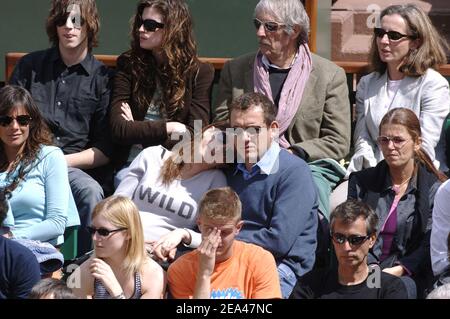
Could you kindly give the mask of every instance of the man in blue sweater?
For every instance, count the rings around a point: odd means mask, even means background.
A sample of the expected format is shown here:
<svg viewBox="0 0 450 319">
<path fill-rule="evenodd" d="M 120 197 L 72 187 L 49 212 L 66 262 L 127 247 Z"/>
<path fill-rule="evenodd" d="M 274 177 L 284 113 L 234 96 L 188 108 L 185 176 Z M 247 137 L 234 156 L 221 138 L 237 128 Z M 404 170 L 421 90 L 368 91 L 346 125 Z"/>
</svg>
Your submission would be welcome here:
<svg viewBox="0 0 450 319">
<path fill-rule="evenodd" d="M 29 293 L 34 285 L 40 280 L 40 268 L 37 259 L 30 250 L 18 243 L 0 235 L 0 299 L 23 299 L 27 298 Z M 0 226 L 2 225 L 8 211 L 8 207 L 4 192 L 0 189 Z"/>
<path fill-rule="evenodd" d="M 275 257 L 279 274 L 282 294 L 285 299 L 289 296 L 296 282 L 298 277 L 311 270 L 314 264 L 317 241 L 316 233 L 318 222 L 317 210 L 318 206 L 316 190 L 309 167 L 302 159 L 281 148 L 278 143 L 278 124 L 275 120 L 276 112 L 274 104 L 265 96 L 259 93 L 246 93 L 233 101 L 230 107 L 230 123 L 233 128 L 238 164 L 227 171 L 227 178 L 229 186 L 233 188 L 239 196 L 242 203 L 244 225 L 237 239 L 258 245 L 271 252 Z"/>
</svg>

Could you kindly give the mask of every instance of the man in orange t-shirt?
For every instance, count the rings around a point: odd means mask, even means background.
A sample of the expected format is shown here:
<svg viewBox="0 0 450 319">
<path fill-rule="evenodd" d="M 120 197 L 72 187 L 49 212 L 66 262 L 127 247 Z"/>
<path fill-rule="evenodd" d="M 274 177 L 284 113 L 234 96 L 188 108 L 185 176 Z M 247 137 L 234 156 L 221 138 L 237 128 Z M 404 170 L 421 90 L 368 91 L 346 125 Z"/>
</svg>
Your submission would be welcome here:
<svg viewBox="0 0 450 319">
<path fill-rule="evenodd" d="M 250 299 L 281 298 L 279 279 L 275 261 L 271 253 L 258 246 L 234 240 L 243 225 L 241 218 L 241 203 L 237 194 L 228 187 L 209 190 L 200 201 L 197 224 L 202 234 L 202 242 L 196 250 L 178 258 L 168 269 L 168 278 L 170 295 L 175 298 L 216 299 Z"/>
</svg>

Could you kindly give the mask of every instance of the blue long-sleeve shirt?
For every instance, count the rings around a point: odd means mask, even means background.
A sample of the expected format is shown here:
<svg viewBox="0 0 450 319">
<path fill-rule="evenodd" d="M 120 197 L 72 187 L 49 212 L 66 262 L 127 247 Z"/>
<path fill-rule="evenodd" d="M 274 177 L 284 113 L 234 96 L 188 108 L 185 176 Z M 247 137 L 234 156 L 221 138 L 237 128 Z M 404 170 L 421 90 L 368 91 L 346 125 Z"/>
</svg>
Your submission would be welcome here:
<svg viewBox="0 0 450 319">
<path fill-rule="evenodd" d="M 19 238 L 44 241 L 49 242 L 55 245 L 63 243 L 63 236 L 66 226 L 69 226 L 68 219 L 69 215 L 73 217 L 78 215 L 69 185 L 66 161 L 62 152 L 59 148 L 51 146 L 42 146 L 40 151 L 30 170 L 12 193 L 9 202 L 14 221 L 13 225 L 3 224 L 10 227 L 15 238 Z M 10 184 L 12 178 L 17 174 L 17 169 L 8 180 L 6 172 L 0 173 L 0 187 L 4 187 Z M 11 217 L 7 219 L 11 222 Z M 69 223 L 73 225 L 78 223 Z"/>
<path fill-rule="evenodd" d="M 227 171 L 227 182 L 238 194 L 242 203 L 242 217 L 244 225 L 237 238 L 260 246 L 271 252 L 274 256 L 278 264 L 283 263 L 289 266 L 298 277 L 312 269 L 315 259 L 315 253 L 317 242 L 316 236 L 318 219 L 317 214 L 318 203 L 316 190 L 309 167 L 304 161 L 284 150 L 280 150 L 278 145 L 274 143 L 252 170 L 259 169 L 259 174 L 246 174 L 242 172 L 243 166 L 239 165 L 238 169 L 232 168 Z"/>
</svg>

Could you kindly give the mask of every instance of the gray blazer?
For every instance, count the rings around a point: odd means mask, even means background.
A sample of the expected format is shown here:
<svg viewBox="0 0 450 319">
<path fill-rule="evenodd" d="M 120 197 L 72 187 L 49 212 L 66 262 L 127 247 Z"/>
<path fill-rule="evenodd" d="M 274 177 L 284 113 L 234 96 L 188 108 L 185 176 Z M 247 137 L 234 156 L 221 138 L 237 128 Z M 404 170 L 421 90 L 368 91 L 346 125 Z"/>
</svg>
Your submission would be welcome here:
<svg viewBox="0 0 450 319">
<path fill-rule="evenodd" d="M 355 151 L 348 168 L 348 174 L 354 171 L 358 171 L 364 168 L 373 167 L 382 160 L 383 156 L 376 142 L 379 132 L 379 125 L 383 117 L 389 109 L 400 107 L 408 108 L 414 111 L 420 120 L 423 142 L 422 146 L 434 162 L 436 166 L 445 169 L 445 145 L 443 141 L 439 144 L 443 123 L 450 110 L 449 82 L 437 72 L 431 68 L 421 77 L 405 77 L 400 84 L 398 90 L 391 103 L 389 108 L 385 108 L 387 101 L 386 93 L 387 81 L 387 72 L 380 76 L 377 72 L 371 73 L 361 79 L 358 85 L 356 96 L 356 111 L 357 121 L 354 135 Z"/>
<path fill-rule="evenodd" d="M 303 94 L 303 97 L 297 112 L 285 135 L 292 148 L 301 147 L 309 156 L 309 161 L 325 158 L 331 158 L 335 160 L 339 160 L 345 157 L 349 151 L 351 131 L 351 119 L 345 71 L 330 61 L 313 54 L 312 59 L 312 70 Z M 228 119 L 229 105 L 233 99 L 245 93 L 254 91 L 253 78 L 253 68 L 255 53 L 250 53 L 227 62 L 222 69 L 215 112 L 215 121 Z"/>
</svg>

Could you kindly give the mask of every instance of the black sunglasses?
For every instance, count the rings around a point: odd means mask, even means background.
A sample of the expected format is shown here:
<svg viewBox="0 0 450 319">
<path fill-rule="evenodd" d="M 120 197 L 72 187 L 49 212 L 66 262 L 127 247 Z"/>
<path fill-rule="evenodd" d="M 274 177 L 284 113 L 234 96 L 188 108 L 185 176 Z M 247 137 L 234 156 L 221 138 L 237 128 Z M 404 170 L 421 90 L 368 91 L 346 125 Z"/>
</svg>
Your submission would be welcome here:
<svg viewBox="0 0 450 319">
<path fill-rule="evenodd" d="M 70 13 L 66 13 L 57 17 L 55 21 L 55 25 L 59 27 L 65 26 L 69 17 Z M 73 15 L 71 18 L 71 20 L 72 24 L 76 27 L 80 27 L 84 25 L 85 21 L 83 17 L 80 16 L 78 21 L 77 16 Z"/>
<path fill-rule="evenodd" d="M 358 246 L 360 245 L 368 239 L 370 238 L 370 235 L 364 236 L 352 235 L 348 236 L 348 237 L 340 233 L 331 233 L 332 240 L 339 244 L 344 244 L 347 240 L 351 246 Z"/>
<path fill-rule="evenodd" d="M 263 25 L 266 32 L 274 32 L 278 30 L 281 26 L 285 26 L 282 24 L 280 24 L 276 22 L 271 21 L 263 22 L 256 18 L 254 18 L 253 21 L 254 24 L 256 29 L 259 30 L 260 26 Z"/>
<path fill-rule="evenodd" d="M 105 237 L 109 236 L 112 233 L 125 230 L 128 228 L 120 228 L 112 230 L 109 230 L 105 228 L 99 227 L 101 228 L 96 228 L 89 226 L 87 228 L 88 231 L 92 236 L 97 232 L 100 236 Z"/>
<path fill-rule="evenodd" d="M 412 39 L 416 39 L 416 36 L 408 35 L 403 34 L 396 31 L 385 31 L 384 29 L 380 28 L 374 28 L 374 34 L 379 38 L 385 37 L 384 36 L 386 33 L 387 35 L 389 40 L 393 41 L 397 41 L 405 37 Z"/>
<path fill-rule="evenodd" d="M 164 26 L 164 24 L 158 22 L 152 19 L 147 19 L 143 20 L 140 21 L 142 21 L 141 24 L 147 32 L 154 32 L 158 28 L 162 29 Z"/>
<path fill-rule="evenodd" d="M 4 127 L 5 127 L 11 124 L 13 120 L 16 120 L 20 126 L 28 126 L 32 119 L 29 115 L 20 115 L 16 117 L 6 116 L 0 116 L 0 125 Z"/>
</svg>

